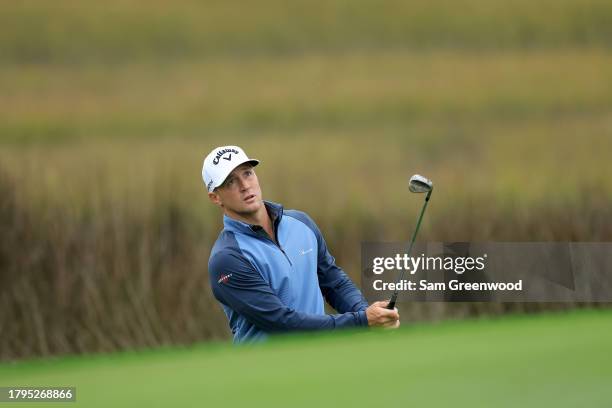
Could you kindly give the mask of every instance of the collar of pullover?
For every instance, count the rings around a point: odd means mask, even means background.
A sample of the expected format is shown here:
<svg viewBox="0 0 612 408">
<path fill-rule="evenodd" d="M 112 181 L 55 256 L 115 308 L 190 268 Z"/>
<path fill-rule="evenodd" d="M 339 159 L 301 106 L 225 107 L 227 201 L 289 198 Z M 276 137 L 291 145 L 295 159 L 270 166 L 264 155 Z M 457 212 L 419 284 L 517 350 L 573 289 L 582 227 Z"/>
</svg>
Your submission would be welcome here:
<svg viewBox="0 0 612 408">
<path fill-rule="evenodd" d="M 232 218 L 224 214 L 223 219 L 225 229 L 234 232 L 239 232 L 252 235 L 256 234 L 263 229 L 261 226 L 246 223 Z M 268 213 L 271 218 L 274 229 L 276 230 L 283 214 L 283 208 L 281 204 L 276 203 L 269 201 L 264 201 L 264 204 Z"/>
</svg>

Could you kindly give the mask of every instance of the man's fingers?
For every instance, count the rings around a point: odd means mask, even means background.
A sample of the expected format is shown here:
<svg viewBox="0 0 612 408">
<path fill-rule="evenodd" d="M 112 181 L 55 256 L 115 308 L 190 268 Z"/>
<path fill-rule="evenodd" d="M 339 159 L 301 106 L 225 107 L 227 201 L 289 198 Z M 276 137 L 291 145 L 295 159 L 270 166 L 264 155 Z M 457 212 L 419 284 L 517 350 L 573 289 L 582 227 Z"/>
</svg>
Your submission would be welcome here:
<svg viewBox="0 0 612 408">
<path fill-rule="evenodd" d="M 400 318 L 387 318 L 381 321 L 385 324 L 389 323 L 393 323 L 400 320 L 398 319 Z"/>
<path fill-rule="evenodd" d="M 399 319 L 399 313 L 396 307 L 392 310 L 387 309 L 388 301 L 377 301 L 371 305 L 367 308 L 366 313 L 368 320 L 368 324 L 371 326 L 383 326 L 388 325 L 393 326 Z"/>
<path fill-rule="evenodd" d="M 391 320 L 398 320 L 399 318 L 399 314 L 397 309 L 391 310 L 383 308 L 381 308 L 380 312 L 380 316 Z"/>
<path fill-rule="evenodd" d="M 392 323 L 385 324 L 382 326 L 386 329 L 396 329 L 400 327 L 400 321 L 398 320 Z"/>
<path fill-rule="evenodd" d="M 393 324 L 399 320 L 399 315 L 396 310 L 390 310 L 382 308 L 377 308 L 377 315 L 375 321 L 375 325 L 383 326 L 389 324 Z"/>
</svg>

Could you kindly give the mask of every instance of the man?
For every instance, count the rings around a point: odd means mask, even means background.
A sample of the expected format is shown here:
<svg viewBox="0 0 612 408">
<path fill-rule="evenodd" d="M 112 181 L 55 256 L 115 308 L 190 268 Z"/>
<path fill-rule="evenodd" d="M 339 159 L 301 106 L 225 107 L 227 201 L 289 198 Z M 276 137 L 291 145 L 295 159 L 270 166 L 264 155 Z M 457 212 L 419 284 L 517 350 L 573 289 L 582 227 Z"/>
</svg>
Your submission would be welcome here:
<svg viewBox="0 0 612 408">
<path fill-rule="evenodd" d="M 211 201 L 224 211 L 224 227 L 212 249 L 209 261 L 209 274 L 212 291 L 226 313 L 235 343 L 265 338 L 268 333 L 296 331 L 319 330 L 364 326 L 399 327 L 399 311 L 386 309 L 387 302 L 376 302 L 369 307 L 361 293 L 347 276 L 335 263 L 317 226 L 307 214 L 294 210 L 286 210 L 279 204 L 263 200 L 259 182 L 253 168 L 259 164 L 258 160 L 249 159 L 243 150 L 235 145 L 214 148 L 204 160 L 202 175 Z M 323 298 L 340 314 L 325 315 Z"/>
</svg>

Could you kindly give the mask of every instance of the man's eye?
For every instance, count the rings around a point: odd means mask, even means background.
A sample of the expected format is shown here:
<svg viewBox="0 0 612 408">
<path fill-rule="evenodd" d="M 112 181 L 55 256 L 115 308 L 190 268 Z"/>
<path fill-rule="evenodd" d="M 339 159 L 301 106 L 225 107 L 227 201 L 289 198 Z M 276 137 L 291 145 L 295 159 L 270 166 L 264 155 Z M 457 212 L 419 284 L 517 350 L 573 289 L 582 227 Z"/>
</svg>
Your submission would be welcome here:
<svg viewBox="0 0 612 408">
<path fill-rule="evenodd" d="M 245 175 L 247 176 L 251 176 L 253 174 L 251 170 L 247 170 L 246 172 L 245 170 Z"/>
</svg>

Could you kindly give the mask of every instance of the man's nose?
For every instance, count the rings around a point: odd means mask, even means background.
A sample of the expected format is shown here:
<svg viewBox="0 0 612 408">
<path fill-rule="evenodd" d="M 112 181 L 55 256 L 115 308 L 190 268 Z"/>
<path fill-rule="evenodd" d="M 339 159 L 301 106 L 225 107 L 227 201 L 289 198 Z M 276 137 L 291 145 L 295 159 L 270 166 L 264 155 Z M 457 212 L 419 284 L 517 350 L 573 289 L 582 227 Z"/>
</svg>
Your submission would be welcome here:
<svg viewBox="0 0 612 408">
<path fill-rule="evenodd" d="M 249 184 L 246 179 L 240 178 L 238 180 L 240 190 L 242 191 L 246 190 L 249 186 Z"/>
</svg>

